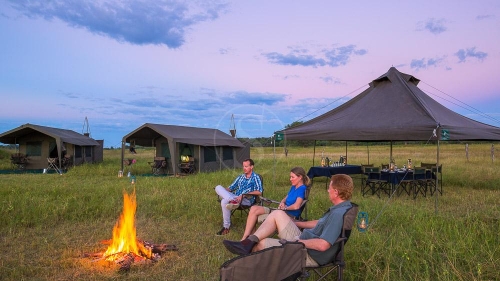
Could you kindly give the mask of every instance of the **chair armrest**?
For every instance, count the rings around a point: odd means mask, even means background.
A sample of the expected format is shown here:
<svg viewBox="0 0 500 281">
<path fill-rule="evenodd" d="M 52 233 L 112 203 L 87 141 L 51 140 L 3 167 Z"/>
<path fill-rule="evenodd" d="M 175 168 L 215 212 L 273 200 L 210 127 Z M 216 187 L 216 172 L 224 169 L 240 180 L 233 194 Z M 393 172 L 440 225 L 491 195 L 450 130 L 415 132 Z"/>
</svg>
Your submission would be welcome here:
<svg viewBox="0 0 500 281">
<path fill-rule="evenodd" d="M 260 200 L 263 202 L 270 204 L 272 203 L 276 204 L 278 204 L 281 202 L 277 201 L 267 198 L 260 196 Z"/>
</svg>

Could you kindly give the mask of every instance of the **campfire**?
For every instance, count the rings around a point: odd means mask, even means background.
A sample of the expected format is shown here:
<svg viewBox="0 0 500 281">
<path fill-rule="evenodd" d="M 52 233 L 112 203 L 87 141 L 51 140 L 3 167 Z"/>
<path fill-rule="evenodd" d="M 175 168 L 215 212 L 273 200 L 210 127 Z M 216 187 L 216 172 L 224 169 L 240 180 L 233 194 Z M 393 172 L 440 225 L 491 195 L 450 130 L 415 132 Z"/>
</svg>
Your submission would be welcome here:
<svg viewBox="0 0 500 281">
<path fill-rule="evenodd" d="M 178 249 L 175 245 L 161 244 L 155 244 L 140 240 L 136 237 L 135 216 L 137 205 L 136 200 L 135 187 L 133 191 L 130 195 L 124 192 L 123 211 L 113 229 L 113 235 L 111 240 L 105 240 L 100 242 L 108 246 L 106 251 L 92 254 L 86 254 L 83 256 L 96 258 L 96 260 L 104 260 L 110 262 L 114 262 L 120 265 L 120 270 L 128 270 L 133 263 L 138 262 L 155 262 L 167 251 L 173 251 Z"/>
</svg>

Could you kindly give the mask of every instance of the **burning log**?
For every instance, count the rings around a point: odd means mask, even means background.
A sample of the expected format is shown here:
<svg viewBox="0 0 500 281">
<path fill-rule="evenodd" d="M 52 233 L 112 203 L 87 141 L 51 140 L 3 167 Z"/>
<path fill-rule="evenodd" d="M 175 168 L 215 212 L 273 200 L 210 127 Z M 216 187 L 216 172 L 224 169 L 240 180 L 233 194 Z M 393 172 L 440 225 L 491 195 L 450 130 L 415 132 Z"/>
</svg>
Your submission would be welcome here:
<svg viewBox="0 0 500 281">
<path fill-rule="evenodd" d="M 134 262 L 135 258 L 133 253 L 128 253 L 118 260 L 117 259 L 117 263 L 121 266 L 120 267 L 119 271 L 128 271 L 133 262 Z"/>
<path fill-rule="evenodd" d="M 124 193 L 124 202 L 123 211 L 113 230 L 113 238 L 109 240 L 104 240 L 100 243 L 108 245 L 106 252 L 92 253 L 86 253 L 82 256 L 92 258 L 96 261 L 104 260 L 110 262 L 115 261 L 120 267 L 119 271 L 125 271 L 129 270 L 132 264 L 136 262 L 150 261 L 154 262 L 161 258 L 162 254 L 168 251 L 178 251 L 177 245 L 163 244 L 156 244 L 140 240 L 136 238 L 135 219 L 136 203 L 135 188 L 131 195 Z"/>
</svg>

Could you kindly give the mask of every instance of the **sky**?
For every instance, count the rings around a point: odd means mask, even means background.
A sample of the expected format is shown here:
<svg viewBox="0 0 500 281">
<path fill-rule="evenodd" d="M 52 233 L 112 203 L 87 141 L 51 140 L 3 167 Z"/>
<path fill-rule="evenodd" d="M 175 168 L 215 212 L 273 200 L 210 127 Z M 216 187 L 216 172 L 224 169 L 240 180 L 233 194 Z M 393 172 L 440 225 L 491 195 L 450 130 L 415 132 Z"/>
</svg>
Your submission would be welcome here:
<svg viewBox="0 0 500 281">
<path fill-rule="evenodd" d="M 27 123 L 72 130 L 81 133 L 89 132 L 92 138 L 104 141 L 104 147 L 121 147 L 121 138 L 146 123 L 154 123 L 219 129 L 227 133 L 235 126 L 238 137 L 271 137 L 273 133 L 296 121 L 307 121 L 348 101 L 368 87 L 368 83 L 384 74 L 392 67 L 420 79 L 419 88 L 440 103 L 460 114 L 484 123 L 500 127 L 500 0 L 475 0 L 410 1 L 402 0 L 370 1 L 262 1 L 92 0 L 0 0 L 0 95 L 2 102 L 0 113 L 0 134 Z"/>
</svg>

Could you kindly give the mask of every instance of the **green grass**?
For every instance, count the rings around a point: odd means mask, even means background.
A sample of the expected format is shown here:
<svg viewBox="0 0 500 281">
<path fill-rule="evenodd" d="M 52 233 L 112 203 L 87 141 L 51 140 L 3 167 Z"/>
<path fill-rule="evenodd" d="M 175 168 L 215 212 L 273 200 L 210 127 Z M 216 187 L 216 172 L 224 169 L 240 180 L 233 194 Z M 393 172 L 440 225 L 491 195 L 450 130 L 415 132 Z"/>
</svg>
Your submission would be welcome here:
<svg viewBox="0 0 500 281">
<path fill-rule="evenodd" d="M 221 211 L 213 189 L 216 184 L 228 185 L 241 170 L 228 170 L 211 173 L 200 173 L 187 177 L 155 177 L 137 176 L 136 192 L 138 204 L 136 222 L 138 237 L 150 242 L 174 244 L 180 249 L 176 252 L 168 252 L 159 262 L 152 264 L 134 264 L 128 273 L 119 273 L 116 265 L 96 262 L 81 255 L 106 250 L 100 241 L 111 238 L 113 227 L 121 212 L 124 191 L 133 191 L 129 179 L 116 177 L 120 166 L 120 151 L 105 150 L 104 163 L 76 167 L 63 175 L 51 174 L 0 174 L 0 280 L 218 280 L 220 264 L 233 257 L 222 245 L 222 239 L 239 239 L 243 231 L 245 216 L 235 215 L 231 232 L 227 237 L 214 236 L 221 226 Z M 474 144 L 469 146 L 469 162 L 465 158 L 464 145 L 441 144 L 440 160 L 443 164 L 444 196 L 412 199 L 404 196 L 394 198 L 360 197 L 360 179 L 355 177 L 356 189 L 353 200 L 360 205 L 360 210 L 369 213 L 370 229 L 365 234 L 354 230 L 346 249 L 347 265 L 344 280 L 498 280 L 500 275 L 499 201 L 500 195 L 500 163 L 490 161 L 490 144 Z M 312 148 L 292 148 L 286 158 L 282 148 L 276 148 L 276 156 L 271 148 L 252 148 L 251 154 L 256 163 L 256 171 L 264 176 L 266 197 L 281 199 L 289 189 L 288 171 L 295 166 L 302 166 L 307 170 L 312 164 Z M 421 162 L 436 162 L 436 146 L 412 144 L 393 147 L 394 158 L 401 165 L 410 157 L 416 166 Z M 315 178 L 308 208 L 308 218 L 318 218 L 330 204 L 326 195 L 326 178 Z M 153 156 L 153 150 L 139 149 L 135 157 L 138 161 L 132 168 L 132 173 L 139 175 L 151 172 L 147 163 Z M 369 146 L 370 163 L 388 163 L 389 146 Z M 368 162 L 366 146 L 348 147 L 349 163 L 359 164 Z M 345 147 L 324 147 L 324 154 L 336 159 L 345 153 Z M 8 157 L 1 157 L 0 169 L 10 168 Z M 316 148 L 316 155 L 321 156 L 322 148 Z"/>
</svg>

